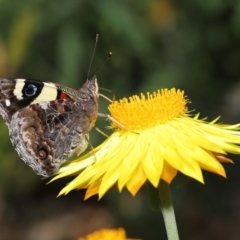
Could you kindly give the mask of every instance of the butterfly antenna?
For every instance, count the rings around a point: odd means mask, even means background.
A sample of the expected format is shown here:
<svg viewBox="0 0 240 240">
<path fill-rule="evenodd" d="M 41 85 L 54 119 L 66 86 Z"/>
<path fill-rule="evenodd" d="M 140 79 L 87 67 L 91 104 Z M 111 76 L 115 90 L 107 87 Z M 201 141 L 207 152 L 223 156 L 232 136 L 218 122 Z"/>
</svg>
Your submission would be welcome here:
<svg viewBox="0 0 240 240">
<path fill-rule="evenodd" d="M 101 65 L 94 71 L 93 75 L 95 75 L 98 70 L 105 64 L 112 55 L 114 53 L 110 52 L 109 53 L 107 57 Z"/>
<path fill-rule="evenodd" d="M 90 70 L 92 65 L 93 59 L 93 58 L 95 54 L 96 47 L 99 39 L 99 34 L 96 34 L 95 43 L 92 55 L 89 67 L 87 75 L 87 81 L 89 78 Z"/>
</svg>

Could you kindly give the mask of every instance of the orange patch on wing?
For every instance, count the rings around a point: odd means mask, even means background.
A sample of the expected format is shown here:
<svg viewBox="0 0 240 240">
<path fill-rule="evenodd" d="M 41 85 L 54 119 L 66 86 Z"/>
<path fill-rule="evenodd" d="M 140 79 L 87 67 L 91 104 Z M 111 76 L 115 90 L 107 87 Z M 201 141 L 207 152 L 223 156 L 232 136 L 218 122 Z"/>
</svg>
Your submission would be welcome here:
<svg viewBox="0 0 240 240">
<path fill-rule="evenodd" d="M 69 96 L 63 92 L 62 92 L 60 96 L 60 99 L 65 99 L 69 98 Z"/>
</svg>

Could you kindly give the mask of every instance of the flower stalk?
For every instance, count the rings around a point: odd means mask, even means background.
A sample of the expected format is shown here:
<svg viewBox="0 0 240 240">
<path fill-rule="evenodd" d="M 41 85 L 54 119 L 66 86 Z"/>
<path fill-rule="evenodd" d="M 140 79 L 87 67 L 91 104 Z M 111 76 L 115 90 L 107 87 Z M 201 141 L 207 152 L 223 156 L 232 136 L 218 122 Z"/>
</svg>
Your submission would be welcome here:
<svg viewBox="0 0 240 240">
<path fill-rule="evenodd" d="M 161 180 L 159 186 L 159 191 L 160 205 L 164 220 L 166 230 L 167 234 L 168 240 L 177 240 L 179 239 L 176 221 L 173 207 L 170 190 L 169 184 L 163 180 Z"/>
</svg>

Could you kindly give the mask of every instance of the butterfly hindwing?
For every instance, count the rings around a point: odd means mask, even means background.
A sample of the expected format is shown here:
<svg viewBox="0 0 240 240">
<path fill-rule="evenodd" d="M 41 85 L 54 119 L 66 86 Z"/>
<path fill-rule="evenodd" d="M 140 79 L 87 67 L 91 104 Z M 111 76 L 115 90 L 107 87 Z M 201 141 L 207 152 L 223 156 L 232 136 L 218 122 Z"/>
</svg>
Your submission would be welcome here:
<svg viewBox="0 0 240 240">
<path fill-rule="evenodd" d="M 82 119 L 87 117 L 75 101 L 69 101 L 67 98 L 62 100 L 57 100 L 46 103 L 33 104 L 22 109 L 12 116 L 12 120 L 9 126 L 11 142 L 23 160 L 34 169 L 34 171 L 38 174 L 45 172 L 49 175 L 57 170 L 61 164 L 63 162 L 73 154 L 80 146 L 84 151 L 87 146 L 87 143 L 85 135 L 79 123 L 79 115 Z"/>
</svg>

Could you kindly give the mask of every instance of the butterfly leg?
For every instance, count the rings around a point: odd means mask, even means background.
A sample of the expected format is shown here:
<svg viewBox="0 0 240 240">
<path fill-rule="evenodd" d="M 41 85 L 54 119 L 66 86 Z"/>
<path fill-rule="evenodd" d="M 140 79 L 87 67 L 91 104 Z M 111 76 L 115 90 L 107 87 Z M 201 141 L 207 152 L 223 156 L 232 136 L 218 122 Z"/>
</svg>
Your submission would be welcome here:
<svg viewBox="0 0 240 240">
<path fill-rule="evenodd" d="M 99 118 L 100 117 L 104 117 L 107 118 L 111 121 L 115 123 L 123 129 L 129 131 L 134 132 L 132 133 L 140 134 L 128 128 L 112 117 L 108 114 L 98 113 Z"/>
</svg>

